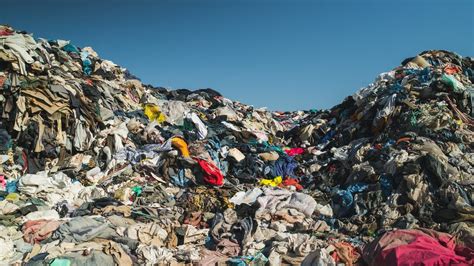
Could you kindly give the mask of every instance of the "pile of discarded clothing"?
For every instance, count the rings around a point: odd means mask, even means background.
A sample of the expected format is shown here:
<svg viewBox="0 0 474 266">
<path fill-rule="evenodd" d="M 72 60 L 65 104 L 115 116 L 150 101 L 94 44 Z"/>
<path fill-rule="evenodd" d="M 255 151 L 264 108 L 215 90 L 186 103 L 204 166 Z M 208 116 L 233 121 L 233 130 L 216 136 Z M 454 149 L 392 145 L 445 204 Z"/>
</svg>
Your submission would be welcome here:
<svg viewBox="0 0 474 266">
<path fill-rule="evenodd" d="M 291 264 L 314 265 L 364 264 L 373 265 L 410 265 L 422 261 L 427 265 L 474 265 L 474 132 L 474 60 L 448 51 L 427 51 L 406 60 L 393 70 L 379 75 L 374 82 L 331 109 L 288 112 L 276 112 L 231 101 L 212 89 L 190 90 L 169 90 L 146 85 L 122 67 L 102 58 L 90 47 L 79 48 L 68 41 L 39 39 L 6 26 L 0 26 L 0 264 L 51 265 L 181 265 L 270 265 Z"/>
</svg>

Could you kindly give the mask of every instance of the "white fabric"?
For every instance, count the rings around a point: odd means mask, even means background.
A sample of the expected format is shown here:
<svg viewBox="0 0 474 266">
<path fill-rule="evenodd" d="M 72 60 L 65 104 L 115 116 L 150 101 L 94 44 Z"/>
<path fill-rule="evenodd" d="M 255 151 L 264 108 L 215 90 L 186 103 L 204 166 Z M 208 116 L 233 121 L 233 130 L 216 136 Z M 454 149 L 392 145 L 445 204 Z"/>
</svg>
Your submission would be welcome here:
<svg viewBox="0 0 474 266">
<path fill-rule="evenodd" d="M 197 114 L 193 112 L 194 113 L 188 113 L 186 114 L 186 118 L 190 119 L 194 124 L 198 130 L 198 137 L 200 140 L 204 139 L 207 135 L 208 134 L 208 130 L 206 126 L 201 120 Z"/>
</svg>

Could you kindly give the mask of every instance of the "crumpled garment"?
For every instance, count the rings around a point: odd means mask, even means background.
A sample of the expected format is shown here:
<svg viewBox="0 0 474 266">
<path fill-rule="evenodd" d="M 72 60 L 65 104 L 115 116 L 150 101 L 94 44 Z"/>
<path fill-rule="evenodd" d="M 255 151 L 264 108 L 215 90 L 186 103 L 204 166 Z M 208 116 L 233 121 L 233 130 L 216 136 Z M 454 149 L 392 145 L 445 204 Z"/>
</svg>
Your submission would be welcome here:
<svg viewBox="0 0 474 266">
<path fill-rule="evenodd" d="M 342 261 L 346 265 L 351 266 L 357 261 L 360 256 L 360 255 L 350 243 L 344 242 L 339 242 L 332 245 L 335 247 L 335 251 L 333 254 L 333 259 L 337 262 Z"/>
<path fill-rule="evenodd" d="M 317 206 L 317 202 L 309 195 L 297 192 L 291 192 L 287 190 L 283 189 L 276 189 L 264 188 L 264 195 L 259 197 L 257 201 L 259 205 L 259 209 L 257 210 L 256 215 L 267 212 L 274 214 L 278 210 L 285 208 L 292 208 L 297 210 L 303 213 L 308 217 L 312 215 Z"/>
<path fill-rule="evenodd" d="M 238 162 L 243 161 L 241 160 L 245 159 L 245 155 L 239 150 L 236 148 L 231 148 L 233 149 L 229 149 L 227 156 L 230 157 L 231 157 L 237 161 Z"/>
<path fill-rule="evenodd" d="M 336 266 L 336 264 L 334 260 L 329 254 L 329 253 L 326 249 L 322 248 L 312 252 L 306 256 L 302 263 L 301 262 L 301 266 Z"/>
<path fill-rule="evenodd" d="M 151 121 L 155 121 L 159 123 L 162 123 L 167 120 L 166 119 L 165 115 L 161 112 L 159 107 L 157 105 L 151 104 L 145 104 L 144 107 L 144 113 L 148 118 Z"/>
<path fill-rule="evenodd" d="M 184 124 L 184 119 L 186 115 L 189 111 L 189 107 L 188 106 L 185 102 L 181 101 L 169 100 L 171 101 L 159 101 L 158 105 L 159 105 L 166 118 L 166 121 L 171 124 L 180 126 Z"/>
<path fill-rule="evenodd" d="M 148 224 L 141 223 L 137 223 L 126 228 L 123 232 L 120 229 L 118 234 L 126 236 L 132 239 L 139 240 L 141 244 L 150 245 L 162 246 L 168 236 L 168 232 L 164 229 L 157 223 L 146 223 Z"/>
<path fill-rule="evenodd" d="M 295 257 L 300 257 L 301 261 L 305 257 L 311 252 L 315 250 L 322 245 L 324 241 L 316 238 L 315 236 L 311 236 L 307 234 L 297 233 L 296 234 L 283 232 L 279 233 L 275 236 L 275 241 L 274 245 L 277 252 L 281 254 L 287 255 L 291 255 Z"/>
<path fill-rule="evenodd" d="M 272 173 L 273 176 L 291 177 L 294 175 L 294 171 L 298 165 L 298 164 L 292 157 L 288 156 L 283 156 L 285 157 L 280 157 L 275 163 Z"/>
<path fill-rule="evenodd" d="M 267 161 L 275 161 L 279 159 L 279 155 L 276 151 L 272 151 L 270 152 L 261 153 L 258 155 L 262 160 Z"/>
<path fill-rule="evenodd" d="M 422 261 L 424 265 L 473 265 L 474 261 L 472 256 L 473 250 L 471 249 L 469 253 L 459 254 L 460 247 L 456 245 L 455 240 L 451 235 L 426 229 L 422 230 L 410 229 L 412 230 L 397 230 L 388 232 L 374 240 L 363 249 L 363 259 L 370 265 L 411 265 L 416 264 Z"/>
<path fill-rule="evenodd" d="M 280 185 L 283 181 L 281 176 L 278 176 L 273 179 L 264 179 L 260 180 L 259 184 L 261 185 L 268 186 L 276 187 Z"/>
<path fill-rule="evenodd" d="M 288 178 L 284 180 L 278 185 L 281 187 L 293 187 L 298 191 L 299 191 L 303 190 L 303 186 L 298 183 L 300 182 L 296 179 L 292 178 Z"/>
<path fill-rule="evenodd" d="M 387 98 L 384 107 L 380 110 L 377 113 L 373 121 L 373 124 L 374 128 L 378 129 L 384 126 L 388 118 L 393 112 L 395 108 L 395 102 L 397 98 L 397 94 L 392 94 L 391 96 Z"/>
<path fill-rule="evenodd" d="M 61 218 L 56 210 L 38 210 L 40 211 L 36 211 L 28 213 L 27 215 L 22 217 L 25 222 L 29 221 L 40 220 L 58 220 Z"/>
<path fill-rule="evenodd" d="M 116 265 L 129 265 L 129 266 L 133 265 L 133 262 L 131 258 L 124 250 L 121 246 L 115 242 L 111 241 L 105 241 L 104 253 L 112 256 Z"/>
<path fill-rule="evenodd" d="M 138 259 L 143 263 L 151 264 L 152 265 L 160 263 L 171 263 L 177 261 L 174 257 L 174 253 L 172 250 L 162 247 L 142 245 L 141 245 L 137 248 L 136 252 Z"/>
<path fill-rule="evenodd" d="M 245 191 L 240 191 L 234 194 L 234 195 L 229 201 L 234 204 L 236 205 L 245 204 L 252 205 L 263 192 L 260 188 L 252 188 L 254 189 L 244 192 Z"/>
<path fill-rule="evenodd" d="M 14 227 L 7 227 L 0 225 L 0 261 L 3 262 L 7 262 L 11 259 L 15 257 L 16 250 L 15 245 L 15 241 L 20 238 L 22 234 L 14 229 Z"/>
<path fill-rule="evenodd" d="M 462 83 L 457 80 L 453 75 L 445 74 L 443 74 L 442 79 L 441 77 L 442 82 L 451 87 L 454 92 L 458 92 L 463 90 L 465 89 Z"/>
<path fill-rule="evenodd" d="M 285 153 L 289 156 L 294 156 L 299 155 L 304 153 L 304 149 L 302 148 L 292 148 L 284 151 L 286 152 Z"/>
<path fill-rule="evenodd" d="M 109 224 L 102 219 L 94 219 L 90 217 L 75 217 L 60 226 L 53 234 L 52 239 L 59 239 L 63 241 L 68 242 L 79 243 L 89 241 L 95 238 L 99 238 L 110 239 L 119 235 L 111 228 Z"/>
<path fill-rule="evenodd" d="M 220 253 L 230 257 L 238 256 L 241 250 L 239 244 L 231 241 L 227 239 L 222 239 L 216 246 L 216 250 L 220 252 Z"/>
<path fill-rule="evenodd" d="M 179 137 L 173 137 L 171 140 L 171 144 L 172 146 L 180 151 L 182 156 L 184 157 L 188 157 L 190 156 L 189 153 L 188 146 L 186 142 L 186 141 Z"/>
<path fill-rule="evenodd" d="M 208 133 L 208 131 L 207 127 L 202 121 L 196 113 L 192 112 L 193 113 L 187 113 L 186 116 L 187 119 L 191 120 L 197 129 L 198 139 L 203 140 L 201 139 L 205 139 Z"/>
<path fill-rule="evenodd" d="M 367 190 L 368 186 L 367 184 L 359 183 L 355 183 L 350 185 L 347 189 L 343 190 L 337 190 L 333 198 L 334 198 L 336 203 L 340 207 L 336 213 L 337 213 L 339 217 L 342 217 L 348 214 L 350 210 L 352 210 L 354 203 L 354 198 L 353 194 L 355 193 L 359 193 L 364 191 Z"/>
<path fill-rule="evenodd" d="M 49 238 L 56 229 L 60 226 L 62 222 L 58 221 L 50 220 L 32 220 L 27 222 L 23 224 L 22 229 L 24 233 L 24 240 L 27 242 L 32 244 L 41 242 L 41 241 Z"/>
<path fill-rule="evenodd" d="M 204 249 L 201 254 L 201 259 L 198 264 L 200 266 L 212 266 L 219 265 L 228 261 L 229 257 L 221 253 L 222 252 L 212 250 Z"/>
<path fill-rule="evenodd" d="M 223 239 L 232 237 L 232 234 L 231 229 L 234 224 L 238 222 L 238 220 L 237 213 L 232 209 L 228 208 L 222 213 L 217 213 L 212 221 L 210 236 L 213 238 L 215 242 L 219 242 Z"/>
<path fill-rule="evenodd" d="M 197 158 L 194 159 L 198 162 L 198 163 L 203 171 L 203 180 L 208 184 L 216 186 L 222 186 L 224 183 L 224 177 L 219 168 L 212 163 L 208 162 L 208 161 Z"/>
<path fill-rule="evenodd" d="M 28 195 L 39 197 L 46 200 L 48 204 L 52 206 L 61 201 L 66 200 L 69 202 L 73 202 L 76 196 L 83 187 L 81 183 L 77 182 L 73 183 L 68 176 L 61 172 L 55 174 L 49 177 L 45 172 L 39 172 L 36 174 L 26 174 L 19 179 L 18 186 L 19 191 Z"/>
<path fill-rule="evenodd" d="M 209 229 L 199 229 L 189 224 L 187 224 L 182 226 L 175 229 L 176 234 L 179 235 L 183 236 L 183 244 L 192 244 L 196 245 L 200 244 L 204 244 L 206 236 L 208 235 Z"/>
</svg>

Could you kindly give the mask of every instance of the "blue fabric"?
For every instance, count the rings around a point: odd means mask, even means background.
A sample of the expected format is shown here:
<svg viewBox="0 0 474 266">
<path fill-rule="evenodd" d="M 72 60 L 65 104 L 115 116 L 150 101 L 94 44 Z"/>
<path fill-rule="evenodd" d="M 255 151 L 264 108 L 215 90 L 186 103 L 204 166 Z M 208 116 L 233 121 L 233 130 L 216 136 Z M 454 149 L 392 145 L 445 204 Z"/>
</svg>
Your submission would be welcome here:
<svg viewBox="0 0 474 266">
<path fill-rule="evenodd" d="M 324 143 L 328 141 L 332 138 L 334 137 L 335 133 L 335 132 L 336 131 L 332 130 L 328 132 L 321 140 L 322 143 Z"/>
<path fill-rule="evenodd" d="M 17 190 L 18 182 L 16 181 L 8 181 L 6 185 L 6 190 L 8 193 L 12 193 L 17 192 Z"/>
<path fill-rule="evenodd" d="M 392 93 L 396 93 L 399 92 L 403 90 L 403 86 L 401 86 L 401 84 L 397 82 L 398 83 L 396 83 L 388 90 Z"/>
<path fill-rule="evenodd" d="M 386 197 L 388 197 L 391 193 L 393 189 L 393 186 L 390 178 L 386 175 L 382 175 L 380 178 L 380 183 L 383 195 Z"/>
<path fill-rule="evenodd" d="M 175 185 L 181 187 L 188 187 L 191 182 L 190 181 L 186 176 L 185 178 L 185 171 L 184 169 L 180 169 L 177 175 L 171 176 L 171 182 Z"/>
<path fill-rule="evenodd" d="M 336 201 L 340 203 L 341 207 L 339 212 L 339 216 L 341 217 L 347 215 L 352 208 L 353 208 L 354 202 L 353 194 L 362 192 L 368 189 L 368 185 L 364 183 L 356 183 L 349 186 L 344 190 L 345 189 L 339 189 L 337 190 L 335 195 L 336 199 Z"/>
<path fill-rule="evenodd" d="M 245 258 L 239 257 L 235 257 L 237 258 L 232 258 L 227 261 L 227 265 L 236 266 L 247 266 L 247 263 L 245 262 Z"/>
<path fill-rule="evenodd" d="M 294 176 L 294 171 L 298 164 L 292 157 L 288 156 L 281 156 L 275 163 L 273 168 L 273 172 L 272 173 L 274 177 L 278 176 L 287 177 L 287 176 L 292 177 Z"/>
<path fill-rule="evenodd" d="M 208 140 L 208 145 L 207 143 L 206 148 L 212 159 L 221 172 L 224 176 L 227 174 L 228 170 L 228 162 L 226 161 L 222 161 L 219 159 L 219 155 L 218 151 L 221 149 L 221 145 L 218 139 L 212 138 Z"/>
<path fill-rule="evenodd" d="M 419 74 L 419 79 L 423 84 L 428 83 L 431 79 L 431 72 L 430 68 L 427 67 L 423 69 Z"/>
<path fill-rule="evenodd" d="M 390 140 L 392 139 L 389 140 L 385 143 L 383 147 L 386 148 L 387 148 L 395 144 L 397 142 L 394 140 Z"/>
<path fill-rule="evenodd" d="M 205 242 L 205 247 L 208 249 L 215 249 L 216 244 L 212 238 L 213 237 L 207 236 L 206 235 Z"/>
</svg>

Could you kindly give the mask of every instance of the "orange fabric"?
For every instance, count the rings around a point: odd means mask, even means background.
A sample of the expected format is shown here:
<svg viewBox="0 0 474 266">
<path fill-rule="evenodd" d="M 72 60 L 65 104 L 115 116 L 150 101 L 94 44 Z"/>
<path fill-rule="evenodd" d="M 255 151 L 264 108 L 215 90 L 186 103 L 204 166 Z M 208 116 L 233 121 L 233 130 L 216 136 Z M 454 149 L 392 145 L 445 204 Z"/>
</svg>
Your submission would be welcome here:
<svg viewBox="0 0 474 266">
<path fill-rule="evenodd" d="M 182 139 L 177 137 L 173 137 L 175 138 L 172 138 L 172 146 L 180 151 L 183 157 L 190 157 L 187 143 Z"/>
<path fill-rule="evenodd" d="M 453 65 L 449 65 L 444 68 L 444 72 L 448 74 L 454 74 L 459 72 L 462 70 L 457 66 Z"/>
</svg>

